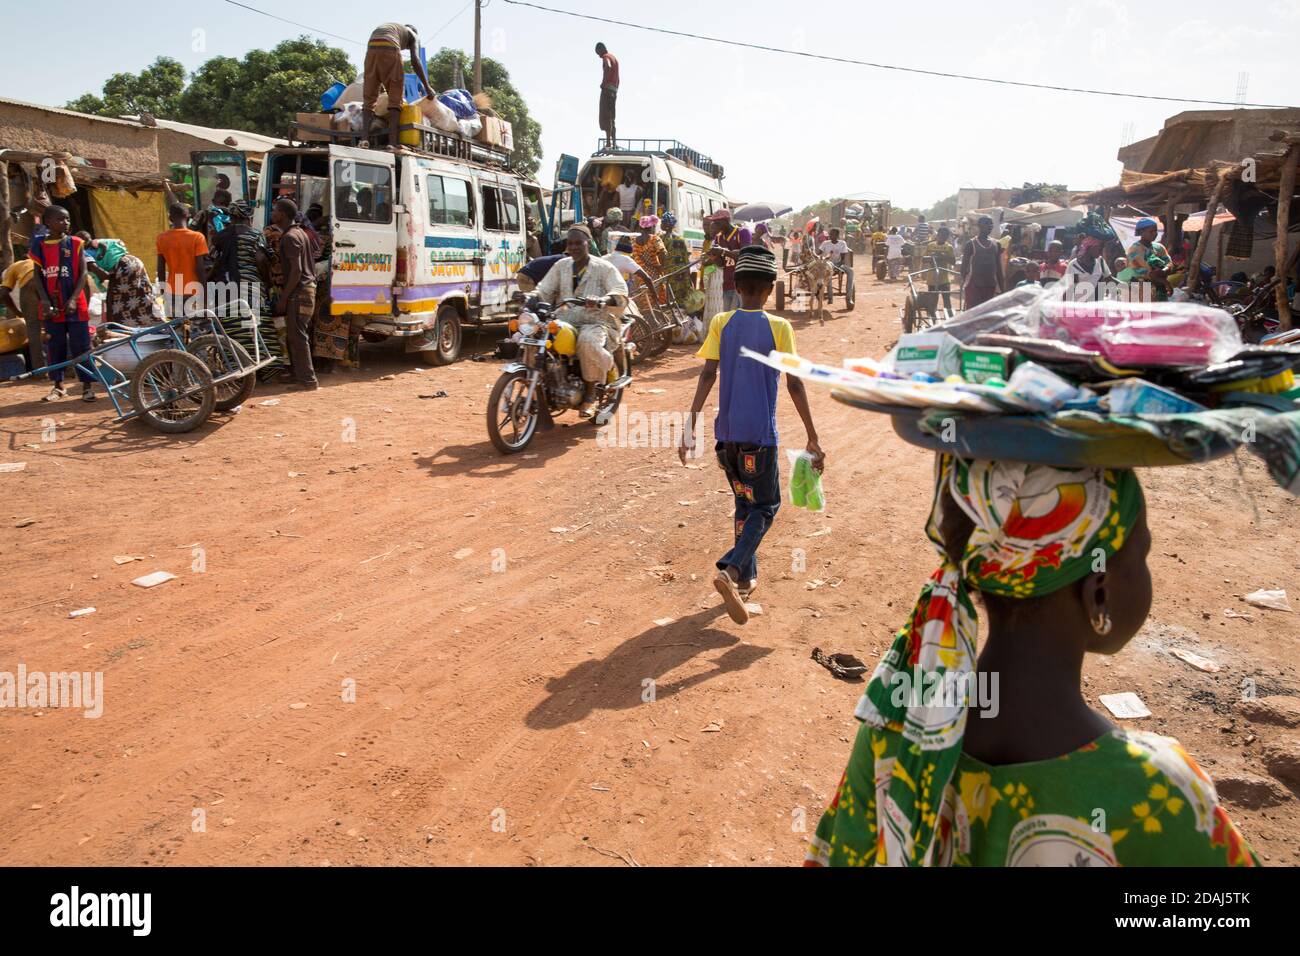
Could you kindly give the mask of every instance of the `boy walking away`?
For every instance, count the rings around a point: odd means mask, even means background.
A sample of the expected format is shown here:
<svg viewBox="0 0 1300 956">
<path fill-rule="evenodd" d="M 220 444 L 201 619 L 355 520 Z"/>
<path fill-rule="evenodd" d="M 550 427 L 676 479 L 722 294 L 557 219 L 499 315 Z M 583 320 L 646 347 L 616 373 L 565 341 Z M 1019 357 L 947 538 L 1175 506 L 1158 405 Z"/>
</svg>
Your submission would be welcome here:
<svg viewBox="0 0 1300 956">
<path fill-rule="evenodd" d="M 167 290 L 164 296 L 167 318 L 175 318 L 192 314 L 202 308 L 202 285 L 207 279 L 206 269 L 202 259 L 209 251 L 205 234 L 188 228 L 189 208 L 183 204 L 174 202 L 169 208 L 170 229 L 157 235 L 156 242 L 158 282 L 166 284 Z"/>
<path fill-rule="evenodd" d="M 30 247 L 29 255 L 35 264 L 34 282 L 45 317 L 45 332 L 49 342 L 49 364 L 56 365 L 90 351 L 89 312 L 85 290 L 89 274 L 86 268 L 86 252 L 83 240 L 68 234 L 70 219 L 67 209 L 51 204 L 42 212 L 42 221 L 48 232 Z M 63 386 L 64 368 L 49 372 L 53 387 L 43 401 L 52 402 L 66 397 L 67 393 Z M 75 372 L 83 385 L 82 400 L 95 401 L 92 374 L 78 365 Z"/>
<path fill-rule="evenodd" d="M 768 315 L 762 308 L 778 277 L 774 253 L 761 246 L 749 245 L 740 250 L 735 269 L 736 288 L 741 300 L 739 309 L 714 315 L 698 357 L 705 359 L 689 415 L 685 423 L 679 455 L 684 464 L 693 442 L 694 424 L 712 390 L 721 366 L 718 412 L 714 425 L 716 454 L 735 498 L 734 545 L 716 563 L 718 573 L 714 582 L 733 621 L 744 625 L 749 615 L 745 605 L 757 585 L 757 550 L 780 505 L 780 480 L 775 410 L 780 372 L 740 355 L 742 346 L 765 355 L 774 349 L 795 354 L 794 331 L 786 319 Z M 807 450 L 813 457 L 813 467 L 820 472 L 825 464 L 801 379 L 787 377 L 788 392 L 807 432 Z"/>
</svg>

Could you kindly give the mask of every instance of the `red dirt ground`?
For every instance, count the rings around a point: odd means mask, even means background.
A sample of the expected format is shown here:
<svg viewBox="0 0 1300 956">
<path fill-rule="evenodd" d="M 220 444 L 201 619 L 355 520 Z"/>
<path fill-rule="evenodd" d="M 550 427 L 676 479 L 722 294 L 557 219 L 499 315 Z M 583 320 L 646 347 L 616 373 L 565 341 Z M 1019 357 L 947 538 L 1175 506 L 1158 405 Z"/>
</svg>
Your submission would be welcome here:
<svg viewBox="0 0 1300 956">
<path fill-rule="evenodd" d="M 195 433 L 173 437 L 107 421 L 106 403 L 40 406 L 38 384 L 0 389 L 0 461 L 27 461 L 25 472 L 2 474 L 0 669 L 104 671 L 106 705 L 98 720 L 67 710 L 0 710 L 0 862 L 7 864 L 794 864 L 847 758 L 860 686 L 837 681 L 808 658 L 813 645 L 876 661 L 936 561 L 922 533 L 933 457 L 896 439 L 886 421 L 811 393 L 827 463 L 828 511 L 818 516 L 786 506 L 762 549 L 767 577 L 755 597 L 765 612 L 742 629 L 728 621 L 709 582 L 712 561 L 731 531 L 726 490 L 715 467 L 682 468 L 671 448 L 599 448 L 590 425 L 557 427 L 522 456 L 501 458 L 486 440 L 483 406 L 499 365 L 473 362 L 417 371 L 420 359 L 377 350 L 362 373 L 336 373 L 313 395 L 262 387 L 238 415 L 217 415 Z M 1254 677 L 1260 694 L 1297 694 L 1298 615 L 1247 608 L 1237 596 L 1263 586 L 1296 588 L 1300 510 L 1249 456 L 1202 467 L 1147 471 L 1157 599 L 1147 629 L 1113 660 L 1089 659 L 1087 694 L 1136 690 L 1155 715 L 1129 724 L 1176 735 L 1212 775 L 1265 773 L 1259 755 L 1264 744 L 1294 745 L 1297 732 L 1248 723 L 1232 713 L 1242 677 Z M 801 351 L 814 358 L 880 354 L 895 336 L 902 289 L 863 277 L 857 309 L 821 324 L 793 315 Z M 688 405 L 699 363 L 680 347 L 640 369 L 627 409 L 676 411 Z M 1228 807 L 1267 862 L 1294 864 L 1300 808 L 1290 794 L 1277 807 Z M 1224 665 L 1205 675 L 1167 653 L 1184 646 Z M 149 570 L 171 570 L 179 579 L 146 591 L 128 582 Z M 803 442 L 796 416 L 783 396 L 779 423 L 789 441 Z M 42 417 L 57 420 L 57 441 L 42 444 Z M 787 572 L 795 549 L 806 551 L 807 572 Z M 655 701 L 643 702 L 645 680 L 655 681 Z M 190 570 L 201 547 L 207 570 Z"/>
</svg>

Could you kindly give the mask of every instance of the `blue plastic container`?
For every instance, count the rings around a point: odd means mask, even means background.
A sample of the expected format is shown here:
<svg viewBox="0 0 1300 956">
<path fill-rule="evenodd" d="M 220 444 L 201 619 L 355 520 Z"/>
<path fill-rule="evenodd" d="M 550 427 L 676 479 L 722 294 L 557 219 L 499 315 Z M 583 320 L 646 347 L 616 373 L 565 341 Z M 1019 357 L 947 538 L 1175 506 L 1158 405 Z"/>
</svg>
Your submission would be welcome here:
<svg viewBox="0 0 1300 956">
<path fill-rule="evenodd" d="M 339 98 L 346 88 L 346 84 L 339 82 L 335 82 L 321 95 L 320 100 L 321 110 L 327 112 L 333 110 Z"/>
</svg>

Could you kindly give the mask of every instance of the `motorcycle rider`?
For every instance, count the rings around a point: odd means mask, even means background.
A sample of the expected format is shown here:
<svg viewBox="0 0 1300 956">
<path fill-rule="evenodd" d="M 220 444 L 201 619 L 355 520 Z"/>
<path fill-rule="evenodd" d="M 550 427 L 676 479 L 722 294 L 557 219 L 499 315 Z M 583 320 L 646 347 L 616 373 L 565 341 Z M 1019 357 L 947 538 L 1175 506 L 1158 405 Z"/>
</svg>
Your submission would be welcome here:
<svg viewBox="0 0 1300 956">
<path fill-rule="evenodd" d="M 615 361 L 611 350 L 617 346 L 620 320 L 628 302 L 628 288 L 618 268 L 608 260 L 590 256 L 591 232 L 584 224 L 571 226 L 566 235 L 566 258 L 559 260 L 538 284 L 536 292 L 541 299 L 553 305 L 567 298 L 583 298 L 585 306 L 570 309 L 564 318 L 576 328 L 578 333 L 576 350 L 585 387 L 584 398 L 578 414 L 583 418 L 591 418 L 594 412 L 596 385 L 604 382 Z"/>
</svg>

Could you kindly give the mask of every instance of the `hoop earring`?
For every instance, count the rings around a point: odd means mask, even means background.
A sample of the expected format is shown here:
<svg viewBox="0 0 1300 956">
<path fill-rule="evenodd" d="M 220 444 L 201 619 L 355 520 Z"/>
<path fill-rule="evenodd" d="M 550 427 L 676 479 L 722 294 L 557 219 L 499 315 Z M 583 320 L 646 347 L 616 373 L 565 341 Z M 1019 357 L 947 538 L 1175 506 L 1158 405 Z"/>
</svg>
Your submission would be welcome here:
<svg viewBox="0 0 1300 956">
<path fill-rule="evenodd" d="M 1099 610 L 1091 619 L 1091 623 L 1095 633 L 1101 636 L 1106 636 L 1111 632 L 1113 624 L 1109 614 L 1103 610 Z"/>
</svg>

